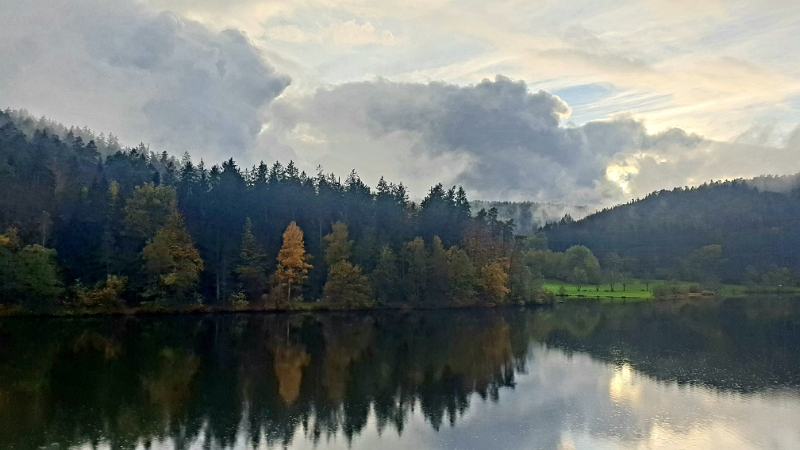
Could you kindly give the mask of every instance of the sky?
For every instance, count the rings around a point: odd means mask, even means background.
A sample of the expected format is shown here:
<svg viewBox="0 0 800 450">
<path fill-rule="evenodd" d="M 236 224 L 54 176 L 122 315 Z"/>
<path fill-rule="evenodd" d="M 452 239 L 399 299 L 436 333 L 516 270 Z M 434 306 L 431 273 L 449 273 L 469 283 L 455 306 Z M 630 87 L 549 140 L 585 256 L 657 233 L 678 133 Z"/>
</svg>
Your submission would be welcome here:
<svg viewBox="0 0 800 450">
<path fill-rule="evenodd" d="M 211 164 L 233 156 L 241 166 L 293 160 L 309 174 L 321 169 L 344 176 L 354 169 L 372 187 L 380 177 L 409 186 L 412 196 L 421 198 L 432 184 L 463 185 L 472 199 L 531 201 L 607 206 L 662 189 L 724 179 L 800 172 L 800 59 L 795 37 L 800 31 L 800 2 L 789 0 L 732 1 L 722 0 L 526 0 L 490 1 L 468 0 L 280 0 L 0 0 L 0 108 L 25 109 L 37 116 L 117 135 L 124 145 L 143 143 L 179 156 L 186 152 Z"/>
</svg>

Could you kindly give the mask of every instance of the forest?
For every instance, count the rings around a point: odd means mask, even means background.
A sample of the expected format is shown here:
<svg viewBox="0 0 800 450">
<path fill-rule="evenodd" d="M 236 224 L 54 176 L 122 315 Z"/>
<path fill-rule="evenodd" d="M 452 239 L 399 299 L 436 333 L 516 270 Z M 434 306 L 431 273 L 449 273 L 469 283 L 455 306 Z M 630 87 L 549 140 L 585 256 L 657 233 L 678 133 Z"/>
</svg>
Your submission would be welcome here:
<svg viewBox="0 0 800 450">
<path fill-rule="evenodd" d="M 96 136 L 86 129 L 68 129 L 7 112 L 0 116 L 0 228 L 0 296 L 2 303 L 35 312 L 66 308 L 75 311 L 108 311 L 139 306 L 170 308 L 189 305 L 287 309 L 302 304 L 319 303 L 342 308 L 359 308 L 379 305 L 442 306 L 485 305 L 540 301 L 542 275 L 526 266 L 525 257 L 540 241 L 513 235 L 513 221 L 500 221 L 495 210 L 472 212 L 463 188 L 434 186 L 420 203 L 410 202 L 404 185 L 381 180 L 373 190 L 353 171 L 344 180 L 321 170 L 313 176 L 299 171 L 293 162 L 240 168 L 233 159 L 211 167 L 184 154 L 181 161 L 165 152 L 156 155 L 143 145 L 121 149 L 114 139 Z"/>
<path fill-rule="evenodd" d="M 682 187 L 654 192 L 643 198 L 597 212 L 579 221 L 573 221 L 568 217 L 545 226 L 542 230 L 553 250 L 563 250 L 576 245 L 589 246 L 601 261 L 616 260 L 624 273 L 643 279 L 680 280 L 700 282 L 712 286 L 722 282 L 765 288 L 798 285 L 800 281 L 800 193 L 796 177 L 766 177 L 748 180 L 715 181 L 695 187 Z"/>
<path fill-rule="evenodd" d="M 576 222 L 568 215 L 535 231 L 525 223 L 525 234 L 515 234 L 515 220 L 503 218 L 496 207 L 474 211 L 463 188 L 434 185 L 420 202 L 410 201 L 405 185 L 381 179 L 373 190 L 353 171 L 344 179 L 321 170 L 309 176 L 292 162 L 242 168 L 232 159 L 209 166 L 185 153 L 180 160 L 166 152 L 157 154 L 144 145 L 123 149 L 114 136 L 95 135 L 88 129 L 70 128 L 8 110 L 0 113 L 0 308 L 7 312 L 113 312 L 133 308 L 170 309 L 203 308 L 259 309 L 485 306 L 550 302 L 554 297 L 543 289 L 546 280 L 561 280 L 582 288 L 622 290 L 635 278 L 649 285 L 653 279 L 695 281 L 712 290 L 722 282 L 767 286 L 789 286 L 800 282 L 797 254 L 800 232 L 800 205 L 795 194 L 763 191 L 743 181 L 710 183 L 699 187 L 657 192 L 644 199 L 602 211 Z"/>
</svg>

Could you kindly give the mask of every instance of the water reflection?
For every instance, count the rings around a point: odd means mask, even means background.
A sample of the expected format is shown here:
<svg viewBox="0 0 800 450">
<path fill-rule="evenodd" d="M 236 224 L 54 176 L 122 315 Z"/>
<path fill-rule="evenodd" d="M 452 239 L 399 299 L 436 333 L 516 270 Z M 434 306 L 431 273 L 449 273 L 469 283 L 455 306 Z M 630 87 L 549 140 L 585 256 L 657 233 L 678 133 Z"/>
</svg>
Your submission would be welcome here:
<svg viewBox="0 0 800 450">
<path fill-rule="evenodd" d="M 411 313 L 183 316 L 46 320 L 12 319 L 0 320 L 0 448 L 256 448 L 564 448 L 800 448 L 800 299 L 751 299 L 619 306 L 577 303 L 546 309 L 448 311 Z"/>
</svg>

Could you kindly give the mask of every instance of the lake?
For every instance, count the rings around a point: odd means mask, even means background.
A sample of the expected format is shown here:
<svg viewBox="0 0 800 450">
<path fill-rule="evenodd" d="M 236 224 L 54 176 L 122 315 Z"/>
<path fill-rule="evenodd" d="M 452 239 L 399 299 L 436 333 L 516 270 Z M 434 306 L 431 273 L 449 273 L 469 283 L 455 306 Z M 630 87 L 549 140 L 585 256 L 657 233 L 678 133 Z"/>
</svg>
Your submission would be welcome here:
<svg viewBox="0 0 800 450">
<path fill-rule="evenodd" d="M 175 315 L 124 317 L 62 318 L 8 318 L 0 320 L 0 449 L 85 449 L 94 448 L 168 449 L 275 448 L 304 449 L 625 449 L 629 448 L 800 449 L 800 298 L 765 298 L 707 299 L 625 305 L 575 301 L 553 307 L 352 313 Z"/>
</svg>

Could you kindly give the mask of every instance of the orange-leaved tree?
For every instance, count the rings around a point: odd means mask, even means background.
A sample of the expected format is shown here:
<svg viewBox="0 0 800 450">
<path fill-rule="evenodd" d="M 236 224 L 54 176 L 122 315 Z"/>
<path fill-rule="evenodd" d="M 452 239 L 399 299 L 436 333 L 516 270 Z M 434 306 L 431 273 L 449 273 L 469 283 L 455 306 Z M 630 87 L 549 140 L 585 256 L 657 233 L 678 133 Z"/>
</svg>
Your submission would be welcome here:
<svg viewBox="0 0 800 450">
<path fill-rule="evenodd" d="M 287 296 L 287 305 L 291 298 L 291 290 L 293 285 L 301 285 L 307 278 L 308 272 L 313 266 L 307 262 L 311 257 L 306 253 L 304 243 L 302 231 L 293 220 L 288 226 L 283 234 L 283 245 L 279 252 L 277 259 L 277 269 L 275 275 L 276 280 L 279 285 L 285 285 Z"/>
</svg>

